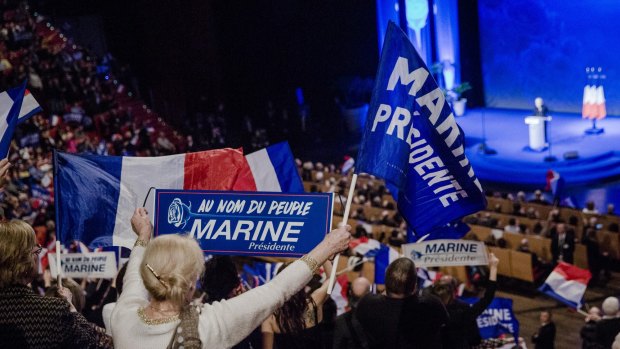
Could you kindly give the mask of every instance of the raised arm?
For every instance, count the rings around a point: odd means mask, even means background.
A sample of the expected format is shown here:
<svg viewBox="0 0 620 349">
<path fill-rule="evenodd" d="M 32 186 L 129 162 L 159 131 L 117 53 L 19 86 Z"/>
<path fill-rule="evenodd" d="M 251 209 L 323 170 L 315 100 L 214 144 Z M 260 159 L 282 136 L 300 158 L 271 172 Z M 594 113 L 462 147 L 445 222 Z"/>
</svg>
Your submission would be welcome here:
<svg viewBox="0 0 620 349">
<path fill-rule="evenodd" d="M 497 268 L 499 263 L 499 259 L 491 252 L 489 255 L 489 264 L 490 270 L 489 281 L 487 285 L 483 296 L 478 302 L 473 305 L 471 309 L 475 317 L 479 316 L 489 305 L 492 301 L 494 297 L 496 289 L 497 272 Z"/>
<path fill-rule="evenodd" d="M 131 219 L 132 228 L 138 237 L 136 244 L 132 250 L 125 275 L 123 279 L 123 291 L 117 302 L 119 304 L 133 300 L 139 299 L 148 300 L 148 292 L 145 288 L 140 273 L 140 267 L 147 244 L 150 240 L 153 227 L 148 216 L 146 209 L 142 208 L 137 208 L 134 213 Z"/>
<path fill-rule="evenodd" d="M 330 256 L 346 249 L 350 240 L 349 225 L 345 228 L 339 228 L 326 235 L 325 239 L 314 249 L 303 258 L 295 262 L 285 269 L 267 284 L 256 288 L 234 298 L 204 306 L 199 320 L 199 333 L 205 347 L 230 347 L 238 343 L 287 300 L 307 284 L 320 264 L 324 263 Z"/>
<path fill-rule="evenodd" d="M 329 283 L 329 277 L 332 271 L 332 264 L 328 259 L 323 265 L 324 270 L 326 278 L 322 285 L 311 294 L 312 299 L 318 307 L 322 306 L 327 298 L 327 291 Z"/>
</svg>

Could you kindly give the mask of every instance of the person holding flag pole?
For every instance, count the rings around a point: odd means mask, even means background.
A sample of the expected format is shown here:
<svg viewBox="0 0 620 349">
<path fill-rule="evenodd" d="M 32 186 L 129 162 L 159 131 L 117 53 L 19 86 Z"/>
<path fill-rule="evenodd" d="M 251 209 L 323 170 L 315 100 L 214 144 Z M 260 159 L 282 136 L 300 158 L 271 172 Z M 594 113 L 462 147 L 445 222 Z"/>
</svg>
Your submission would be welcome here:
<svg viewBox="0 0 620 349">
<path fill-rule="evenodd" d="M 428 234 L 428 240 L 445 225 L 485 208 L 486 202 L 482 187 L 465 155 L 463 134 L 443 93 L 406 35 L 391 21 L 388 26 L 364 131 L 351 184 L 343 221 L 347 219 L 358 173 L 368 173 L 384 179 L 387 186 L 397 202 L 398 210 L 408 224 L 408 241 L 413 242 Z M 335 278 L 335 269 L 330 278 L 330 294 Z M 451 238 L 461 238 L 461 234 L 456 234 Z"/>
</svg>

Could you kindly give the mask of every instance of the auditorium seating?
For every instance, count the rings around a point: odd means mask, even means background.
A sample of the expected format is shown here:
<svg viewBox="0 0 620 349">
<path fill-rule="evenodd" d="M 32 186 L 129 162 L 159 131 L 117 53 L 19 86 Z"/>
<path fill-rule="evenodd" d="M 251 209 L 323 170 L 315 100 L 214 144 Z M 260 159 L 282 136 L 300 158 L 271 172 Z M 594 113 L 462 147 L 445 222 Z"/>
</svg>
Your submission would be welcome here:
<svg viewBox="0 0 620 349">
<path fill-rule="evenodd" d="M 498 270 L 499 275 L 528 282 L 534 282 L 534 273 L 531 253 L 517 251 L 523 239 L 527 237 L 529 249 L 544 261 L 551 263 L 551 238 L 531 234 L 535 225 L 540 224 L 545 230 L 551 224 L 547 220 L 554 207 L 550 205 L 545 205 L 533 203 L 524 203 L 520 206 L 525 210 L 533 210 L 538 213 L 537 218 L 531 218 L 513 215 L 513 200 L 494 197 L 487 197 L 488 201 L 487 209 L 481 213 L 497 220 L 497 228 L 470 224 L 471 231 L 466 238 L 474 238 L 480 241 L 487 241 L 494 230 L 499 230 L 506 243 L 506 248 L 490 246 L 489 250 L 495 253 L 501 261 Z M 587 252 L 586 247 L 580 243 L 585 220 L 593 216 L 597 217 L 599 223 L 606 227 L 611 223 L 620 223 L 620 217 L 607 215 L 593 215 L 585 214 L 575 208 L 559 207 L 559 218 L 566 222 L 577 217 L 576 225 L 570 227 L 575 230 L 577 240 L 574 255 L 574 264 L 579 267 L 588 268 Z M 597 237 L 602 251 L 607 251 L 613 259 L 620 259 L 620 234 L 604 230 L 597 231 Z M 371 231 L 371 237 L 378 240 L 383 232 L 386 238 L 392 230 L 403 232 L 401 228 L 369 223 L 355 219 L 349 218 L 348 224 L 355 228 L 362 224 Z M 367 219 L 379 219 L 386 209 L 391 217 L 397 211 L 365 205 L 352 204 L 351 213 L 361 207 Z M 342 199 L 335 198 L 333 225 L 335 228 L 341 221 L 348 188 L 348 181 L 347 188 L 338 188 Z M 528 228 L 529 234 L 514 233 L 503 231 L 503 227 L 508 224 L 509 218 L 515 218 L 519 224 L 523 224 Z M 443 272 L 449 273 L 464 281 L 467 277 L 465 267 L 451 269 L 443 268 Z M 359 176 L 357 188 L 370 181 L 376 186 L 381 185 L 382 181 L 366 176 Z M 342 176 L 338 174 L 326 173 L 324 179 L 334 177 L 337 183 Z M 319 183 L 306 181 L 304 185 L 306 189 Z M 389 202 L 395 202 L 387 193 L 384 197 L 389 197 Z M 313 179 L 317 171 L 312 171 Z"/>
</svg>

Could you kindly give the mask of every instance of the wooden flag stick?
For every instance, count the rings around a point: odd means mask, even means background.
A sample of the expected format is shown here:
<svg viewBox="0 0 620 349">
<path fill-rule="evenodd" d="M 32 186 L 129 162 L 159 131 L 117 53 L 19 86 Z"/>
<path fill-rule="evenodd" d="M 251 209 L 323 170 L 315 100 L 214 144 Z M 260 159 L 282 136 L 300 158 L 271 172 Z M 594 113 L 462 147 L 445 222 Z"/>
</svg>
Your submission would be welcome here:
<svg viewBox="0 0 620 349">
<path fill-rule="evenodd" d="M 357 175 L 355 172 L 352 177 L 350 186 L 348 194 L 347 202 L 346 204 L 342 222 L 345 227 L 348 222 L 349 215 L 356 184 L 357 179 Z M 337 254 L 334 260 L 333 265 L 332 271 L 330 277 L 327 292 L 328 295 L 331 295 L 334 285 L 336 278 L 336 271 L 339 261 L 340 254 Z"/>
<path fill-rule="evenodd" d="M 59 288 L 62 288 L 61 277 L 61 248 L 60 241 L 56 240 L 55 244 L 56 252 L 56 258 L 57 278 L 57 284 Z"/>
</svg>

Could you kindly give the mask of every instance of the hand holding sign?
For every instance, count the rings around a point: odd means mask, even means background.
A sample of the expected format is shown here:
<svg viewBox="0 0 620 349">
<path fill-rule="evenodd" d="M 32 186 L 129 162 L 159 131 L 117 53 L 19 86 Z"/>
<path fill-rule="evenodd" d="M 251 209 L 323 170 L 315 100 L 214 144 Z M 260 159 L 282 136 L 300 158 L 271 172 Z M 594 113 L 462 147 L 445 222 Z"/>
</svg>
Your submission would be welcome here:
<svg viewBox="0 0 620 349">
<path fill-rule="evenodd" d="M 149 218 L 147 210 L 144 208 L 140 207 L 135 210 L 133 215 L 131 219 L 131 223 L 133 231 L 138 235 L 139 240 L 147 241 L 150 239 L 153 228 Z"/>
</svg>

